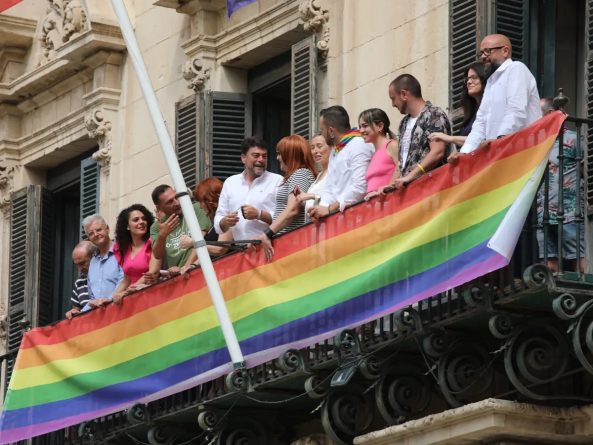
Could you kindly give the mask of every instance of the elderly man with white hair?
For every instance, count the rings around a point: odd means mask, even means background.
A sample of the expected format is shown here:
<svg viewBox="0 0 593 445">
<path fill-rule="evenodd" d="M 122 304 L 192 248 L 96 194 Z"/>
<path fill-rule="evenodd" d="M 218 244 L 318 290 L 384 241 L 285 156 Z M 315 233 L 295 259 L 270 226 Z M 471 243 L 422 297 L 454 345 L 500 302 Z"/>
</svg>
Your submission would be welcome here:
<svg viewBox="0 0 593 445">
<path fill-rule="evenodd" d="M 109 235 L 109 227 L 103 217 L 97 214 L 93 214 L 84 218 L 82 225 L 89 240 L 97 247 L 98 251 L 91 259 L 88 274 L 88 279 L 89 303 L 81 310 L 86 311 L 93 307 L 101 306 L 111 301 L 114 292 L 123 278 L 123 271 L 114 254 L 113 249 L 113 243 Z"/>
</svg>

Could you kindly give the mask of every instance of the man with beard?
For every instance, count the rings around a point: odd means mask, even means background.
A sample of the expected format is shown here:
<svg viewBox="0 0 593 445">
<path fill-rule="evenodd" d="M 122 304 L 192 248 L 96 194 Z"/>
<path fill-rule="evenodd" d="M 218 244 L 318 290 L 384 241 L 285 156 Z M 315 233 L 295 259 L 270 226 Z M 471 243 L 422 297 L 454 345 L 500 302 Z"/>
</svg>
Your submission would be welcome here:
<svg viewBox="0 0 593 445">
<path fill-rule="evenodd" d="M 309 208 L 308 215 L 312 220 L 316 220 L 338 210 L 343 211 L 346 206 L 351 205 L 362 199 L 366 192 L 366 171 L 374 150 L 373 145 L 365 143 L 358 130 L 350 128 L 350 123 L 348 113 L 342 106 L 336 105 L 322 110 L 320 114 L 320 131 L 329 145 L 334 147 L 330 156 L 328 171 L 325 188 L 321 196 L 320 204 Z"/>
<path fill-rule="evenodd" d="M 513 133 L 526 127 L 541 117 L 540 101 L 535 78 L 523 63 L 511 59 L 512 53 L 512 48 L 510 40 L 502 34 L 493 34 L 485 37 L 481 42 L 479 56 L 486 66 L 486 70 L 490 74 L 478 112 L 470 133 L 460 151 L 464 153 L 472 152 L 482 144 L 487 145 L 488 141 Z M 454 153 L 450 159 L 455 159 L 459 155 Z"/>
<path fill-rule="evenodd" d="M 150 234 L 152 238 L 152 254 L 158 261 L 166 257 L 166 263 L 171 274 L 185 273 L 197 259 L 197 255 L 193 247 L 182 247 L 181 242 L 182 236 L 190 234 L 186 221 L 183 215 L 176 191 L 168 185 L 163 184 L 156 187 L 153 191 L 151 197 L 158 213 L 163 215 L 160 219 L 156 220 L 150 228 Z M 213 226 L 208 217 L 196 202 L 193 207 L 203 235 Z M 151 271 L 154 280 L 156 271 Z"/>
<path fill-rule="evenodd" d="M 396 188 L 401 188 L 428 171 L 445 163 L 447 146 L 443 141 L 430 140 L 429 135 L 436 131 L 451 135 L 451 127 L 448 117 L 442 109 L 423 99 L 420 82 L 411 74 L 402 74 L 393 80 L 389 85 L 388 92 L 393 106 L 405 115 L 399 125 L 399 168 L 402 176 L 389 185 Z"/>
<path fill-rule="evenodd" d="M 277 189 L 283 179 L 280 175 L 266 171 L 268 153 L 267 144 L 262 140 L 256 137 L 244 139 L 241 145 L 241 160 L 245 167 L 242 173 L 227 178 L 223 186 L 214 220 L 215 231 L 220 234 L 231 230 L 235 240 L 244 240 L 253 239 L 264 232 L 272 221 L 275 209 L 276 195 Z"/>
</svg>

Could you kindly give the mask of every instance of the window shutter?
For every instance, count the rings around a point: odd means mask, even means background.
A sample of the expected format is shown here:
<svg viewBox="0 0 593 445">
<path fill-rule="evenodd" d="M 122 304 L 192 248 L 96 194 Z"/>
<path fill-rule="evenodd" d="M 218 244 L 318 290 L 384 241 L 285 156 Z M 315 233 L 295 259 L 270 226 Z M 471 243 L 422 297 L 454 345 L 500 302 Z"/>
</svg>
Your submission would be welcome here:
<svg viewBox="0 0 593 445">
<path fill-rule="evenodd" d="M 8 314 L 7 321 L 8 328 L 6 349 L 8 353 L 16 352 L 20 346 L 24 328 L 46 324 L 52 321 L 53 300 L 52 295 L 53 260 L 52 256 L 53 224 L 51 205 L 51 193 L 38 186 L 30 186 L 12 194 L 10 241 Z M 6 382 L 8 383 L 14 366 L 15 354 L 7 362 Z"/>
<path fill-rule="evenodd" d="M 211 175 L 223 180 L 232 175 L 237 174 L 243 171 L 243 165 L 240 158 L 241 154 L 240 145 L 243 139 L 251 134 L 251 103 L 248 95 L 236 93 L 226 93 L 209 91 L 206 96 L 205 101 L 206 114 L 205 121 L 206 135 L 204 141 L 204 147 L 209 148 L 210 156 L 206 163 Z"/>
<path fill-rule="evenodd" d="M 175 104 L 175 121 L 176 143 L 176 151 L 178 160 L 183 177 L 187 187 L 193 190 L 198 180 L 197 170 L 198 164 L 197 160 L 198 148 L 198 122 L 197 95 L 193 95 Z"/>
<path fill-rule="evenodd" d="M 593 0 L 587 0 L 586 5 L 586 25 L 586 66 L 587 118 L 593 120 Z M 593 215 L 593 126 L 587 126 L 586 176 L 586 187 L 587 211 L 588 215 Z"/>
<path fill-rule="evenodd" d="M 459 131 L 463 118 L 463 114 L 459 106 L 464 86 L 463 81 L 465 71 L 469 65 L 477 60 L 476 54 L 477 54 L 479 34 L 478 29 L 479 24 L 478 7 L 476 0 L 452 0 L 450 3 L 450 96 L 450 107 L 454 134 Z"/>
<path fill-rule="evenodd" d="M 100 168 L 98 163 L 90 157 L 81 161 L 80 186 L 80 222 L 87 216 L 98 213 L 99 209 L 99 195 L 100 173 Z M 81 223 L 80 228 L 81 232 L 81 239 L 86 239 L 86 235 Z"/>
<path fill-rule="evenodd" d="M 506 35 L 511 41 L 513 49 L 512 59 L 519 60 L 528 65 L 529 59 L 529 0 L 497 0 L 495 3 L 495 32 Z"/>
<path fill-rule="evenodd" d="M 315 45 L 314 36 L 310 37 L 292 46 L 291 65 L 291 133 L 300 135 L 310 140 L 316 127 L 316 82 L 317 60 L 317 50 Z"/>
</svg>

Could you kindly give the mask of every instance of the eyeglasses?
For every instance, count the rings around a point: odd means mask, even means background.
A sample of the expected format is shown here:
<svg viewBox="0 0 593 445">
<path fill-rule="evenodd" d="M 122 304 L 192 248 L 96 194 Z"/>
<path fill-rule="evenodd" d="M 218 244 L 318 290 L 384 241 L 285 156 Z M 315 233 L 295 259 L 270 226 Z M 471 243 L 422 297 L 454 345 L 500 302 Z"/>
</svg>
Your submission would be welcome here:
<svg viewBox="0 0 593 445">
<path fill-rule="evenodd" d="M 472 83 L 476 83 L 480 81 L 480 80 L 479 76 L 473 75 L 472 76 L 468 76 L 468 77 L 463 79 L 464 84 L 466 84 L 466 85 L 471 82 Z"/>
<path fill-rule="evenodd" d="M 478 58 L 482 57 L 483 55 L 488 56 L 494 51 L 497 50 L 504 48 L 504 44 L 503 46 L 493 47 L 488 48 L 484 48 L 484 49 L 479 51 L 477 55 Z"/>
</svg>

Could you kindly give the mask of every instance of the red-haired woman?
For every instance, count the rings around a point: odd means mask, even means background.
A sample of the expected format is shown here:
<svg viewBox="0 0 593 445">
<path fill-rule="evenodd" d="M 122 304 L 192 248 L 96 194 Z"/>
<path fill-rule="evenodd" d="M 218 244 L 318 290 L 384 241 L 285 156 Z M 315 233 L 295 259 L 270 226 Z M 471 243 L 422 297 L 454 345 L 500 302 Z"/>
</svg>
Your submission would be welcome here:
<svg viewBox="0 0 593 445">
<path fill-rule="evenodd" d="M 306 223 L 304 207 L 295 196 L 302 192 L 307 192 L 315 180 L 315 168 L 310 146 L 302 136 L 293 135 L 282 138 L 277 145 L 277 159 L 281 169 L 284 173 L 284 179 L 278 188 L 276 199 L 276 206 L 274 218 L 268 230 L 260 237 L 268 260 L 273 257 L 273 251 L 271 240 L 274 235 L 298 227 Z"/>
<path fill-rule="evenodd" d="M 221 180 L 215 177 L 209 177 L 199 182 L 194 191 L 194 197 L 211 221 L 213 221 L 217 208 L 223 184 Z M 232 241 L 232 231 L 228 231 L 220 235 L 214 230 L 214 225 L 204 236 L 204 241 Z M 211 256 L 218 256 L 227 252 L 228 248 L 221 246 L 215 246 L 209 245 L 208 250 Z M 188 248 L 193 248 L 193 239 L 186 235 L 181 238 L 181 247 Z"/>
</svg>

